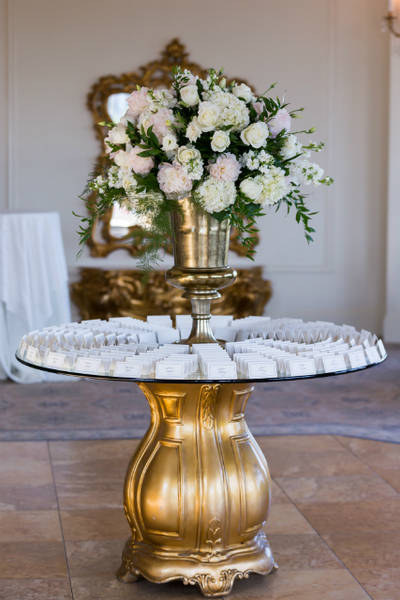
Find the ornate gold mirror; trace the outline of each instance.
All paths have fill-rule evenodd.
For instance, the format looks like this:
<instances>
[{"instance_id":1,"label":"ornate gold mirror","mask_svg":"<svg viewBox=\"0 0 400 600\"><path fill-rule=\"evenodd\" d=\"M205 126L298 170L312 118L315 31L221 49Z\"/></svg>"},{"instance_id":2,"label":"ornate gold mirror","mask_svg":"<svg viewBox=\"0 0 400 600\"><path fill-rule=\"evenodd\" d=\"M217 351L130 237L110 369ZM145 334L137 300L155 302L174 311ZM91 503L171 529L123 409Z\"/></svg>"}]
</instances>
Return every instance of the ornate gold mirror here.
<instances>
[{"instance_id":1,"label":"ornate gold mirror","mask_svg":"<svg viewBox=\"0 0 400 600\"><path fill-rule=\"evenodd\" d=\"M201 78L206 78L207 71L196 63L190 62L185 47L175 38L162 52L160 60L153 61L144 66L139 68L139 72L126 73L119 76L110 75L100 78L93 86L88 96L87 103L93 117L97 137L101 144L101 151L97 160L98 166L106 164L107 158L103 141L107 131L106 127L99 125L100 122L119 122L120 118L126 111L127 107L126 100L137 85L146 87L159 88L169 87L171 83L172 67L179 65L183 69L188 69ZM97 257L104 257L118 249L125 249L133 256L137 255L145 241L145 230L136 216L125 210L115 206L95 226L91 237L88 243L91 255ZM239 242L237 236L237 232L233 231L231 237L230 249L243 257L247 253ZM127 243L135 231L136 245ZM169 243L164 250L171 253Z\"/></svg>"}]
</instances>

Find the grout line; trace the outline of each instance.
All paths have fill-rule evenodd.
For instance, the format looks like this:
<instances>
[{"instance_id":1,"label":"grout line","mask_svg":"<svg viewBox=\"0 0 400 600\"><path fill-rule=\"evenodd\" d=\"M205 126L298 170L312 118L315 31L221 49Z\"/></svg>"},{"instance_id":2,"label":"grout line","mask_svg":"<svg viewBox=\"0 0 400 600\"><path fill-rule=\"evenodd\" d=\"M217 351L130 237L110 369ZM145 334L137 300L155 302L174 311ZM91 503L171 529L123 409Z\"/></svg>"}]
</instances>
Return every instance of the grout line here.
<instances>
[{"instance_id":1,"label":"grout line","mask_svg":"<svg viewBox=\"0 0 400 600\"><path fill-rule=\"evenodd\" d=\"M351 449L347 446L339 439L337 439L338 443L340 444L351 454L362 462L387 485L391 487L396 493L398 495L400 495L400 492L390 483L377 471L363 458L357 454ZM377 442L380 443L391 443L389 442ZM376 441L374 440L366 440L369 441ZM334 436L337 438L340 436ZM359 438L354 438L357 439Z\"/></svg>"},{"instance_id":2,"label":"grout line","mask_svg":"<svg viewBox=\"0 0 400 600\"><path fill-rule=\"evenodd\" d=\"M56 484L53 466L49 441L47 441L48 456L49 456L53 485L56 497L57 507L62 538L64 553L66 564L68 577L70 588L71 595L71 599L74 600L74 596L72 586L72 581L69 566L66 548L62 523L60 511L59 501L58 497Z\"/></svg>"},{"instance_id":3,"label":"grout line","mask_svg":"<svg viewBox=\"0 0 400 600\"><path fill-rule=\"evenodd\" d=\"M334 551L314 527L308 519L302 512L300 509L290 497L286 492L278 483L274 477L273 479L276 484L282 492L288 499L293 506L297 509L310 526L315 532L323 543L338 560L344 568L356 582L364 591L371 600L374 600L370 595L356 578L347 567L345 564Z\"/></svg>"}]
</instances>

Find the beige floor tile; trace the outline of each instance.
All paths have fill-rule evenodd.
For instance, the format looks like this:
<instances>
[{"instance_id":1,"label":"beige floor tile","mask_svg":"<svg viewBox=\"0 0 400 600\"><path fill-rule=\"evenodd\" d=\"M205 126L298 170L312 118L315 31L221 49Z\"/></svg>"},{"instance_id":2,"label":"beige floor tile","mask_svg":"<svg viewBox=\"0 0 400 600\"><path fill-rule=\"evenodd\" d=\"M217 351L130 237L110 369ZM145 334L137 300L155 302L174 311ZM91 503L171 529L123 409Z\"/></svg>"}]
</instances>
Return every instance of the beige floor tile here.
<instances>
[{"instance_id":1,"label":"beige floor tile","mask_svg":"<svg viewBox=\"0 0 400 600\"><path fill-rule=\"evenodd\" d=\"M316 532L314 530L297 508L292 504L273 504L266 524L263 529L268 534L312 534Z\"/></svg>"},{"instance_id":2,"label":"beige floor tile","mask_svg":"<svg viewBox=\"0 0 400 600\"><path fill-rule=\"evenodd\" d=\"M370 532L372 533L324 534L322 536L338 557L351 572L355 570L397 568L400 562L400 540L398 532Z\"/></svg>"},{"instance_id":3,"label":"beige floor tile","mask_svg":"<svg viewBox=\"0 0 400 600\"><path fill-rule=\"evenodd\" d=\"M315 534L287 535L268 535L268 539L273 553L274 558L281 571L292 570L327 569L343 569L343 566L325 542L320 536Z\"/></svg>"},{"instance_id":4,"label":"beige floor tile","mask_svg":"<svg viewBox=\"0 0 400 600\"><path fill-rule=\"evenodd\" d=\"M281 504L283 503L287 504L291 504L291 501L282 490L278 485L274 479L272 479L271 491L272 503L273 504Z\"/></svg>"},{"instance_id":5,"label":"beige floor tile","mask_svg":"<svg viewBox=\"0 0 400 600\"><path fill-rule=\"evenodd\" d=\"M51 458L53 463L62 462L77 462L103 459L107 460L111 458L122 461L129 460L140 440L86 440L78 441L54 441L49 443Z\"/></svg>"},{"instance_id":6,"label":"beige floor tile","mask_svg":"<svg viewBox=\"0 0 400 600\"><path fill-rule=\"evenodd\" d=\"M42 485L0 485L0 511L45 510L57 509L57 500L55 492L55 488L53 483L49 483Z\"/></svg>"},{"instance_id":7,"label":"beige floor tile","mask_svg":"<svg viewBox=\"0 0 400 600\"><path fill-rule=\"evenodd\" d=\"M0 485L42 485L51 484L53 480L52 477L50 461L46 442L0 442Z\"/></svg>"},{"instance_id":8,"label":"beige floor tile","mask_svg":"<svg viewBox=\"0 0 400 600\"><path fill-rule=\"evenodd\" d=\"M71 577L114 577L117 570L121 564L122 551L127 538L119 540L99 540L66 542L66 547L69 569Z\"/></svg>"},{"instance_id":9,"label":"beige floor tile","mask_svg":"<svg viewBox=\"0 0 400 600\"><path fill-rule=\"evenodd\" d=\"M298 436L294 438L290 436L272 436L268 438L261 438L261 447L266 457L273 477L292 476L319 476L369 474L370 470L363 461L356 457L348 450L342 446L330 436L326 436L326 441L323 436Z\"/></svg>"},{"instance_id":10,"label":"beige floor tile","mask_svg":"<svg viewBox=\"0 0 400 600\"><path fill-rule=\"evenodd\" d=\"M16 579L67 578L67 571L64 549L62 542L13 542L13 543L0 543L0 579Z\"/></svg>"},{"instance_id":11,"label":"beige floor tile","mask_svg":"<svg viewBox=\"0 0 400 600\"><path fill-rule=\"evenodd\" d=\"M123 479L122 481L112 482L107 481L101 482L82 483L78 482L62 483L57 484L57 493L60 510L88 509L107 508L123 508Z\"/></svg>"},{"instance_id":12,"label":"beige floor tile","mask_svg":"<svg viewBox=\"0 0 400 600\"><path fill-rule=\"evenodd\" d=\"M5 542L21 542L25 541L29 542L54 541L62 541L62 537L58 511L21 511L17 512L13 511L7 512L0 512L0 543Z\"/></svg>"},{"instance_id":13,"label":"beige floor tile","mask_svg":"<svg viewBox=\"0 0 400 600\"><path fill-rule=\"evenodd\" d=\"M91 510L79 510L61 511L61 516L64 539L68 541L120 539L128 538L131 533L123 509L95 509Z\"/></svg>"},{"instance_id":14,"label":"beige floor tile","mask_svg":"<svg viewBox=\"0 0 400 600\"><path fill-rule=\"evenodd\" d=\"M400 600L400 568L394 568L392 569L384 569L378 570L374 569L360 570L356 570L352 573L361 584L373 600Z\"/></svg>"},{"instance_id":15,"label":"beige floor tile","mask_svg":"<svg viewBox=\"0 0 400 600\"><path fill-rule=\"evenodd\" d=\"M346 502L369 501L378 501L390 498L397 498L398 494L392 487L387 484L377 475L373 474L369 475L340 476L320 477L277 477L276 481L289 497L297 504L301 503L322 502Z\"/></svg>"},{"instance_id":16,"label":"beige floor tile","mask_svg":"<svg viewBox=\"0 0 400 600\"><path fill-rule=\"evenodd\" d=\"M319 533L338 532L342 533L353 532L394 531L400 531L400 497L376 502L370 502L366 501L358 502L349 502L297 504L298 508L310 523Z\"/></svg>"},{"instance_id":17,"label":"beige floor tile","mask_svg":"<svg viewBox=\"0 0 400 600\"><path fill-rule=\"evenodd\" d=\"M400 469L400 444L361 439L357 438L351 438L342 436L337 438L340 443L351 450L355 454L360 457L373 468L378 467L387 468Z\"/></svg>"},{"instance_id":18,"label":"beige floor tile","mask_svg":"<svg viewBox=\"0 0 400 600\"><path fill-rule=\"evenodd\" d=\"M345 569L314 569L316 570L279 571L274 574L263 577L253 574L247 579L235 581L231 598L245 600L370 600L368 595ZM74 600L178 600L186 598L196 599L201 598L197 587L186 587L180 582L172 582L161 586L142 580L132 584L123 585L114 579L84 578L72 578Z\"/></svg>"},{"instance_id":19,"label":"beige floor tile","mask_svg":"<svg viewBox=\"0 0 400 600\"><path fill-rule=\"evenodd\" d=\"M11 579L9 580L0 580L0 600L71 600L71 590L69 581L65 579Z\"/></svg>"}]
</instances>

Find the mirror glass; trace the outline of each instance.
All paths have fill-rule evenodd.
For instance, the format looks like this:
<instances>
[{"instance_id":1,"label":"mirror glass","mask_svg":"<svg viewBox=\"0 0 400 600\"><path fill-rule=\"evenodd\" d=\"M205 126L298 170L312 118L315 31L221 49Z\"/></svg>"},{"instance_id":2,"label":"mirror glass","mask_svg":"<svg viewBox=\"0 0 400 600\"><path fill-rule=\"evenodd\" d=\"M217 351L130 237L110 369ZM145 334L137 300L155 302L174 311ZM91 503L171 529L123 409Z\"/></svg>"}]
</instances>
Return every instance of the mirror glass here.
<instances>
[{"instance_id":1,"label":"mirror glass","mask_svg":"<svg viewBox=\"0 0 400 600\"><path fill-rule=\"evenodd\" d=\"M126 112L128 107L127 102L127 98L131 95L128 93L116 93L109 96L107 100L107 111L113 123L119 123L120 119Z\"/></svg>"},{"instance_id":2,"label":"mirror glass","mask_svg":"<svg viewBox=\"0 0 400 600\"><path fill-rule=\"evenodd\" d=\"M110 222L110 233L113 237L117 238L121 238L129 234L129 227L136 226L140 226L146 230L146 225L141 218L124 208L122 208L118 205L114 205L112 215Z\"/></svg>"}]
</instances>

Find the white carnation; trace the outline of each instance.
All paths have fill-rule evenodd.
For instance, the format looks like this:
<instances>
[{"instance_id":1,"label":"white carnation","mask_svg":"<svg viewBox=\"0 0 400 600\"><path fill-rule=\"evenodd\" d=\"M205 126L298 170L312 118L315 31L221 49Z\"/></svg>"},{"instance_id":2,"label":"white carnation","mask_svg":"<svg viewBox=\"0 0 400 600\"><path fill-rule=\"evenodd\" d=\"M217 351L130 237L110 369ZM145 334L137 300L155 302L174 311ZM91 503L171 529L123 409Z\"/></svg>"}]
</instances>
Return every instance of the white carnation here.
<instances>
[{"instance_id":1,"label":"white carnation","mask_svg":"<svg viewBox=\"0 0 400 600\"><path fill-rule=\"evenodd\" d=\"M206 211L210 213L219 212L223 210L234 203L236 199L236 188L234 182L228 182L215 179L209 176L197 190L197 193Z\"/></svg>"},{"instance_id":2,"label":"white carnation","mask_svg":"<svg viewBox=\"0 0 400 600\"><path fill-rule=\"evenodd\" d=\"M172 133L170 133L163 137L162 142L162 148L166 153L176 150L178 147L177 139L175 135Z\"/></svg>"},{"instance_id":3,"label":"white carnation","mask_svg":"<svg viewBox=\"0 0 400 600\"><path fill-rule=\"evenodd\" d=\"M186 137L192 142L196 142L197 140L200 136L202 132L202 130L199 124L197 117L194 117L192 121L189 124L186 131Z\"/></svg>"}]
</instances>

